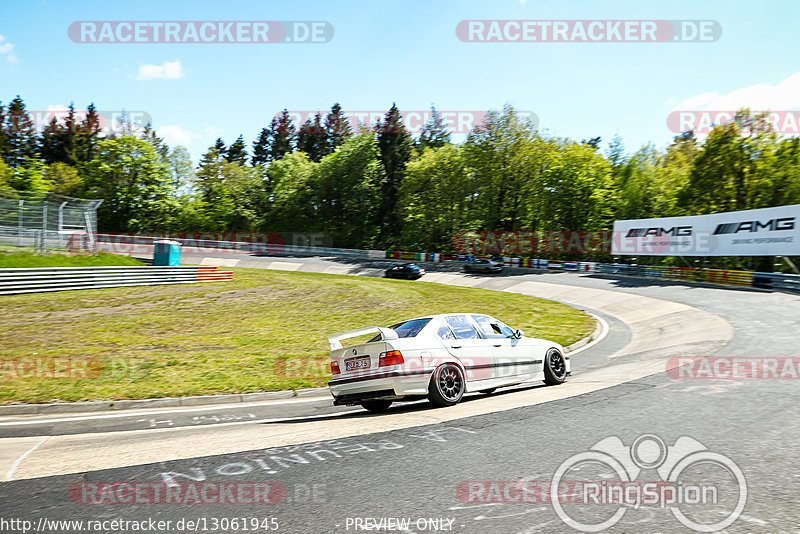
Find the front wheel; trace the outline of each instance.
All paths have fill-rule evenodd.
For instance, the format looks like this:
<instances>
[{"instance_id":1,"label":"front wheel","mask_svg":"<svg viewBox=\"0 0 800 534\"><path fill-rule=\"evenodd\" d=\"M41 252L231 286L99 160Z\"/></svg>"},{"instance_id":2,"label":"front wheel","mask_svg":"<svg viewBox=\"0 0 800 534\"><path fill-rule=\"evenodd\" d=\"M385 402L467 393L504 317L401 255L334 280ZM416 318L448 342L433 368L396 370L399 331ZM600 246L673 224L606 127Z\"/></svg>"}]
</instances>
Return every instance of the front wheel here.
<instances>
[{"instance_id":1,"label":"front wheel","mask_svg":"<svg viewBox=\"0 0 800 534\"><path fill-rule=\"evenodd\" d=\"M386 411L391 405L394 402L390 400L375 399L377 400L368 400L362 402L362 407L370 412L375 413L381 413Z\"/></svg>"},{"instance_id":2,"label":"front wheel","mask_svg":"<svg viewBox=\"0 0 800 534\"><path fill-rule=\"evenodd\" d=\"M548 351L544 364L544 374L545 378L544 382L548 385L557 385L563 383L566 378L566 362L564 357L559 350L553 348Z\"/></svg>"},{"instance_id":3,"label":"front wheel","mask_svg":"<svg viewBox=\"0 0 800 534\"><path fill-rule=\"evenodd\" d=\"M434 372L429 387L428 399L434 405L440 407L445 407L457 404L462 398L465 391L465 383L464 374L460 367L453 363L445 363L437 368Z\"/></svg>"}]
</instances>

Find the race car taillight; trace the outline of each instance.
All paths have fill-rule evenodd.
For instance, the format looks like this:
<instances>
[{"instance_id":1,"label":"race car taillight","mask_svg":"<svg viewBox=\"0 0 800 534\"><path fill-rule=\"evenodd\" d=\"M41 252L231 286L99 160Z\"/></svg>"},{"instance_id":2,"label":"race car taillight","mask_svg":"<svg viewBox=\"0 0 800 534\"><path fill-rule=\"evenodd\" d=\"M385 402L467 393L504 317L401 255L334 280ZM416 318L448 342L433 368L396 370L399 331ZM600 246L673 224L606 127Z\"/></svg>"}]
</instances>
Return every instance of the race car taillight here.
<instances>
[{"instance_id":1,"label":"race car taillight","mask_svg":"<svg viewBox=\"0 0 800 534\"><path fill-rule=\"evenodd\" d=\"M330 365L331 365L331 371L333 375L339 374L341 373L340 368L338 362L332 361Z\"/></svg>"},{"instance_id":2,"label":"race car taillight","mask_svg":"<svg viewBox=\"0 0 800 534\"><path fill-rule=\"evenodd\" d=\"M404 363L403 357L400 351L394 350L386 352L380 354L379 361L379 367L384 366L400 364Z\"/></svg>"}]
</instances>

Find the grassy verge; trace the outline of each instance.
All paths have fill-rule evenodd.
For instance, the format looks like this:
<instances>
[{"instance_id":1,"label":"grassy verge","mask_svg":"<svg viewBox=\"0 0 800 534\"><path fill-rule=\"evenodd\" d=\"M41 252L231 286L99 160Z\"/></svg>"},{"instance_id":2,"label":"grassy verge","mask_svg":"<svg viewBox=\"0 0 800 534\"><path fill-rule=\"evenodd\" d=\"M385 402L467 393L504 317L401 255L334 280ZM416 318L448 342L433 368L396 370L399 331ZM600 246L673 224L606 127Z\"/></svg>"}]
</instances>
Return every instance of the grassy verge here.
<instances>
[{"instance_id":1,"label":"grassy verge","mask_svg":"<svg viewBox=\"0 0 800 534\"><path fill-rule=\"evenodd\" d=\"M131 399L173 396L268 391L325 385L329 377L327 335L369 325L387 325L412 316L459 311L472 311L492 314L528 335L548 338L566 345L592 332L594 325L590 317L568 306L527 296L426 283L319 274L247 269L236 269L234 282L92 290L0 297L4 312L0 317L0 404L105 399ZM84 372L57 372L71 365L74 370L85 364Z\"/></svg>"},{"instance_id":2,"label":"grassy verge","mask_svg":"<svg viewBox=\"0 0 800 534\"><path fill-rule=\"evenodd\" d=\"M5 249L0 251L0 268L25 268L48 267L113 266L144 265L141 261L130 257L105 253L100 253L96 255L82 255L52 254L42 255Z\"/></svg>"}]
</instances>

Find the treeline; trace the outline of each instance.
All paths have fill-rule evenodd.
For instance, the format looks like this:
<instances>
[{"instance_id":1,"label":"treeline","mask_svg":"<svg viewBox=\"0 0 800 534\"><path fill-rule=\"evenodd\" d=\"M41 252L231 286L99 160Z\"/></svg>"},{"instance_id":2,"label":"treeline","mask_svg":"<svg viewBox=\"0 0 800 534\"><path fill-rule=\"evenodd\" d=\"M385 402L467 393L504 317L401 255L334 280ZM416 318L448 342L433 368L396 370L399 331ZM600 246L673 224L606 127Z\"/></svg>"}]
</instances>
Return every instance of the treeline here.
<instances>
[{"instance_id":1,"label":"treeline","mask_svg":"<svg viewBox=\"0 0 800 534\"><path fill-rule=\"evenodd\" d=\"M511 106L492 113L459 144L452 143L445 123L436 111L417 138L407 132L395 105L374 127L350 124L339 104L298 126L284 109L249 145L241 135L229 145L219 138L194 167L184 147L168 147L149 126L103 137L93 105L77 119L72 106L62 121L54 119L40 132L36 131L19 96L0 109L0 186L105 200L98 213L100 230L130 232L236 231L317 232L328 234L336 247L450 251L452 236L462 230L610 230L613 220L703 213L800 203L800 139L777 136L763 117L742 109L731 124L718 126L701 142L690 132L677 136L663 152L648 144L630 155L617 137L603 154L599 138L578 141L547 135L519 117Z\"/></svg>"}]
</instances>

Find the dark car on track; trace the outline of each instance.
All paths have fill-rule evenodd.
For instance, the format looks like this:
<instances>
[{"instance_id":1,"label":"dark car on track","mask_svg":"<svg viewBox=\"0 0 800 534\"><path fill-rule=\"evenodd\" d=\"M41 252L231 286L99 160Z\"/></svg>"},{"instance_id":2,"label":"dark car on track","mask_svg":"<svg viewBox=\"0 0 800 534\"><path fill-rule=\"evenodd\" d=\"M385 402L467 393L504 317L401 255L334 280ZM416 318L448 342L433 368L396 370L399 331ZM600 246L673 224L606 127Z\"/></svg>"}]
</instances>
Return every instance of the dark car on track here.
<instances>
[{"instance_id":1,"label":"dark car on track","mask_svg":"<svg viewBox=\"0 0 800 534\"><path fill-rule=\"evenodd\" d=\"M415 280L418 279L425 274L425 270L417 265L412 263L405 263L407 264L396 265L386 270L385 275L386 278L395 278Z\"/></svg>"},{"instance_id":2,"label":"dark car on track","mask_svg":"<svg viewBox=\"0 0 800 534\"><path fill-rule=\"evenodd\" d=\"M476 259L465 264L464 267L465 272L499 273L503 270L503 263L490 259L480 258L482 259Z\"/></svg>"}]
</instances>

